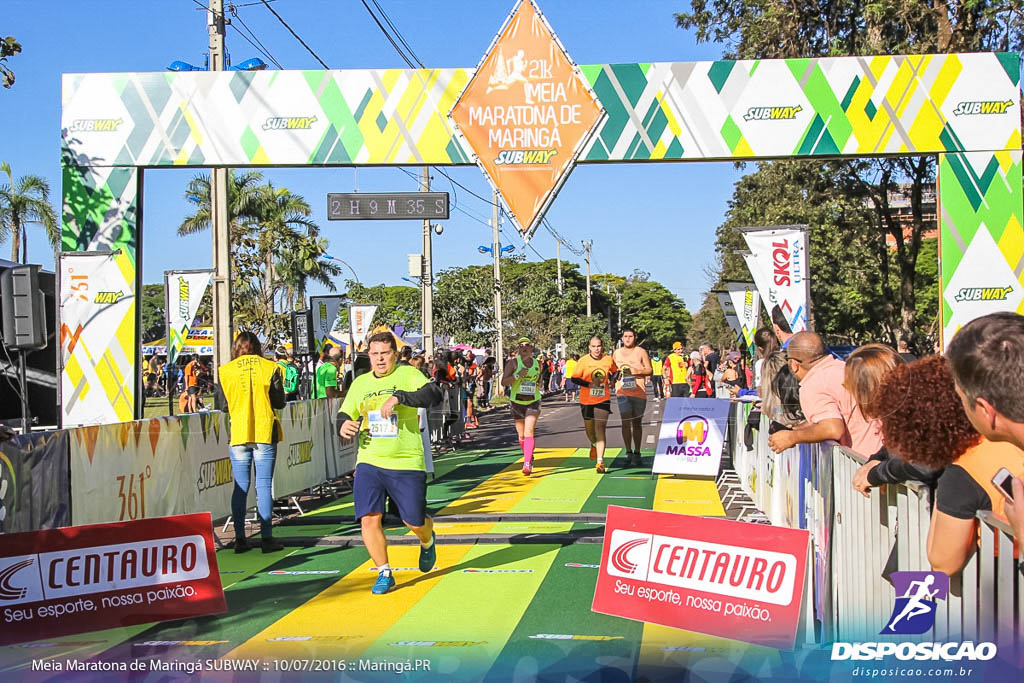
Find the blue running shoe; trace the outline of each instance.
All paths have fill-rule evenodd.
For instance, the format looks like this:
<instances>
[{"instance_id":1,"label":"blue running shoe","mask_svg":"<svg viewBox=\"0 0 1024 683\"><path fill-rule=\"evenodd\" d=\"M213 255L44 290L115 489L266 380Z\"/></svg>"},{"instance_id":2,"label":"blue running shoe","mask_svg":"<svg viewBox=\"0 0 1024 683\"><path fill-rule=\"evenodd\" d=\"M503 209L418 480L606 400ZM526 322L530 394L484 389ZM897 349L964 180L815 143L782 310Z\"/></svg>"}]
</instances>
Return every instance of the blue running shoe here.
<instances>
[{"instance_id":1,"label":"blue running shoe","mask_svg":"<svg viewBox=\"0 0 1024 683\"><path fill-rule=\"evenodd\" d=\"M381 571L376 582L375 583L372 588L372 593L378 595L382 595L387 593L395 587L396 583L392 573Z\"/></svg>"},{"instance_id":2,"label":"blue running shoe","mask_svg":"<svg viewBox=\"0 0 1024 683\"><path fill-rule=\"evenodd\" d=\"M421 544L418 566L421 572L428 572L434 567L436 560L436 535L432 531L432 545L428 548L423 548Z\"/></svg>"}]
</instances>

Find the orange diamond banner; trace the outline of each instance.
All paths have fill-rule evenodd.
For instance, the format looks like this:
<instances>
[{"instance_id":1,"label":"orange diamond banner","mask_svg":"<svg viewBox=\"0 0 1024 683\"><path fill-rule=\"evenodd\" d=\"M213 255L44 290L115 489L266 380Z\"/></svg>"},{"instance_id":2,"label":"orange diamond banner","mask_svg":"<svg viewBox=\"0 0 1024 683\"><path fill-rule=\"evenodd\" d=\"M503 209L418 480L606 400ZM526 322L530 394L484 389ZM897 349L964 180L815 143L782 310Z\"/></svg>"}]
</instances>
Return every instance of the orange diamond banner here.
<instances>
[{"instance_id":1,"label":"orange diamond banner","mask_svg":"<svg viewBox=\"0 0 1024 683\"><path fill-rule=\"evenodd\" d=\"M477 162L505 201L524 239L529 239L547 208L571 170L577 156L604 115L604 111L532 0L525 0L514 8L498 36L450 112L450 116L477 156Z\"/></svg>"}]
</instances>

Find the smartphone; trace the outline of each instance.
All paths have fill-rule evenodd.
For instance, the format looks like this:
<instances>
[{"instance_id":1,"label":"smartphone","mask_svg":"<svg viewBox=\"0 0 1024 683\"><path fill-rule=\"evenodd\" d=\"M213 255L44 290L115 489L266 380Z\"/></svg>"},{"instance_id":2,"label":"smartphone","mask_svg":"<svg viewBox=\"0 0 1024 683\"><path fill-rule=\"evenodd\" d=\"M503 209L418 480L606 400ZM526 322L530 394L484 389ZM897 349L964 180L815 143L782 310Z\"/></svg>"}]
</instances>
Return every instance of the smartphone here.
<instances>
[{"instance_id":1,"label":"smartphone","mask_svg":"<svg viewBox=\"0 0 1024 683\"><path fill-rule=\"evenodd\" d=\"M1007 468L1001 468L995 475L992 480L992 483L1001 491L1008 501L1013 501L1013 491L1012 484L1013 476Z\"/></svg>"}]
</instances>

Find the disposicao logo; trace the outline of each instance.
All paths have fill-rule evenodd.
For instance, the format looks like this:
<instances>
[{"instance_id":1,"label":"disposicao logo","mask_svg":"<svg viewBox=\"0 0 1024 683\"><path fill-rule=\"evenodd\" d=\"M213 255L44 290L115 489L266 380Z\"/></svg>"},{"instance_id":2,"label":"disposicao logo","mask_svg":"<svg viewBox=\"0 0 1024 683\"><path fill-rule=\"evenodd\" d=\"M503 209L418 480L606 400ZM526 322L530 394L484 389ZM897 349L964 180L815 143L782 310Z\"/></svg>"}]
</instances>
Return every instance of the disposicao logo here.
<instances>
[{"instance_id":1,"label":"disposicao logo","mask_svg":"<svg viewBox=\"0 0 1024 683\"><path fill-rule=\"evenodd\" d=\"M101 304L111 304L116 303L125 295L120 290L115 292L98 292L94 300L94 303Z\"/></svg>"},{"instance_id":2,"label":"disposicao logo","mask_svg":"<svg viewBox=\"0 0 1024 683\"><path fill-rule=\"evenodd\" d=\"M952 113L957 116L970 115L982 115L1005 114L1013 103L1010 99L1005 101L963 101L959 103Z\"/></svg>"},{"instance_id":3,"label":"disposicao logo","mask_svg":"<svg viewBox=\"0 0 1024 683\"><path fill-rule=\"evenodd\" d=\"M803 110L800 104L795 106L750 107L744 116L744 120L748 121L771 120L791 120L795 119L797 114Z\"/></svg>"},{"instance_id":4,"label":"disposicao logo","mask_svg":"<svg viewBox=\"0 0 1024 683\"><path fill-rule=\"evenodd\" d=\"M916 635L926 633L934 626L937 606L935 601L947 599L949 589L949 578L945 573L925 571L897 571L891 577L896 596L893 611L880 632L881 635ZM832 646L831 657L832 661L853 660L879 660L887 656L893 656L902 661L956 661L960 660L985 661L993 659L997 653L997 646L990 642L895 642L835 642Z\"/></svg>"},{"instance_id":5,"label":"disposicao logo","mask_svg":"<svg viewBox=\"0 0 1024 683\"><path fill-rule=\"evenodd\" d=\"M885 634L922 634L931 629L935 623L936 600L946 600L949 588L949 577L943 572L893 572L892 581L897 593L895 604L890 620L880 633Z\"/></svg>"},{"instance_id":6,"label":"disposicao logo","mask_svg":"<svg viewBox=\"0 0 1024 683\"><path fill-rule=\"evenodd\" d=\"M1009 295L1014 289L1011 285L1006 287L980 287L962 288L955 296L955 300L959 302L964 301L1003 301L1007 299Z\"/></svg>"},{"instance_id":7,"label":"disposicao logo","mask_svg":"<svg viewBox=\"0 0 1024 683\"><path fill-rule=\"evenodd\" d=\"M317 116L304 116L300 117L269 117L265 122L263 126L263 130L307 130L312 128L312 126L317 120Z\"/></svg>"}]
</instances>

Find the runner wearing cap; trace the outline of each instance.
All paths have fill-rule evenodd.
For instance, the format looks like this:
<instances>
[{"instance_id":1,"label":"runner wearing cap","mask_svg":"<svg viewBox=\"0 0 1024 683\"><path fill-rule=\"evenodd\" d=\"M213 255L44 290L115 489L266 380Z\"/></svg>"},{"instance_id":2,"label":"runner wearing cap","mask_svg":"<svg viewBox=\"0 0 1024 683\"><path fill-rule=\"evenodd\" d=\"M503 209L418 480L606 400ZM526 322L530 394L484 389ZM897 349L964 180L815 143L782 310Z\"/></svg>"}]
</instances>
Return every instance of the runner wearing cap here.
<instances>
[{"instance_id":1,"label":"runner wearing cap","mask_svg":"<svg viewBox=\"0 0 1024 683\"><path fill-rule=\"evenodd\" d=\"M636 344L636 334L632 328L627 327L622 332L621 338L623 345L615 350L611 357L620 370L620 376L615 386L621 422L623 440L626 451L626 465L641 466L642 420L646 406L646 383L653 371L647 351Z\"/></svg>"},{"instance_id":2,"label":"runner wearing cap","mask_svg":"<svg viewBox=\"0 0 1024 683\"><path fill-rule=\"evenodd\" d=\"M674 398L690 396L690 392L687 359L681 342L677 341L672 346L673 352L665 358L665 371L670 387L669 396Z\"/></svg>"},{"instance_id":3,"label":"runner wearing cap","mask_svg":"<svg viewBox=\"0 0 1024 683\"><path fill-rule=\"evenodd\" d=\"M518 341L517 354L506 363L501 381L502 386L511 387L510 406L521 448L524 455L523 475L528 476L532 473L535 442L534 437L534 429L540 413L541 392L539 384L541 376L541 368L539 359L533 357L534 348L529 338L521 337Z\"/></svg>"},{"instance_id":4,"label":"runner wearing cap","mask_svg":"<svg viewBox=\"0 0 1024 683\"><path fill-rule=\"evenodd\" d=\"M603 341L595 335L589 343L589 354L580 359L574 371L573 380L583 387L580 400L582 414L587 435L591 443L590 458L597 461L596 472L600 474L607 472L603 461L606 443L606 425L611 412L610 393L610 382L618 369L613 359L603 353Z\"/></svg>"}]
</instances>

